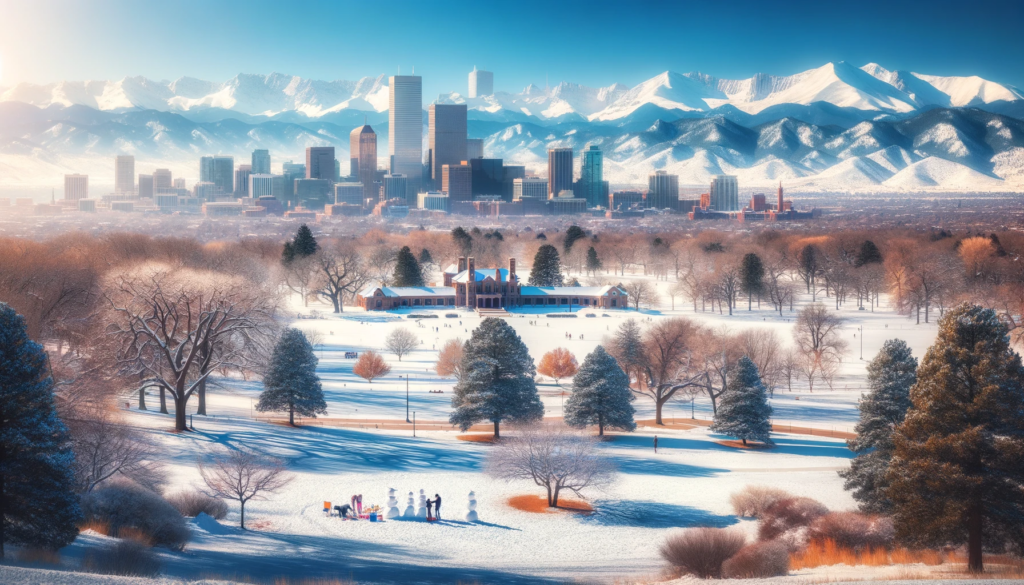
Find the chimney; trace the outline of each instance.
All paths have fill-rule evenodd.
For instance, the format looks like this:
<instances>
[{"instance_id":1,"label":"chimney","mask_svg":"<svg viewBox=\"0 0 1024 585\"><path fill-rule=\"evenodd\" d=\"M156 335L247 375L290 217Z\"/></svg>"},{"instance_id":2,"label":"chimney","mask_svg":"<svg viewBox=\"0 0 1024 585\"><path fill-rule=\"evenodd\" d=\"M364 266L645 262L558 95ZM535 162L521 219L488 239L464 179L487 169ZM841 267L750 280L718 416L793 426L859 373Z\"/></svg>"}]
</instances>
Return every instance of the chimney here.
<instances>
[{"instance_id":1,"label":"chimney","mask_svg":"<svg viewBox=\"0 0 1024 585\"><path fill-rule=\"evenodd\" d=\"M515 277L516 267L516 260L513 258L509 258L509 281L513 283L516 279Z\"/></svg>"},{"instance_id":2,"label":"chimney","mask_svg":"<svg viewBox=\"0 0 1024 585\"><path fill-rule=\"evenodd\" d=\"M500 273L500 268L495 268L495 281L499 283L502 282L501 271Z\"/></svg>"},{"instance_id":3,"label":"chimney","mask_svg":"<svg viewBox=\"0 0 1024 585\"><path fill-rule=\"evenodd\" d=\"M468 257L468 268L467 266L468 273L468 281L471 283L475 282L475 259L472 257Z\"/></svg>"},{"instance_id":4,"label":"chimney","mask_svg":"<svg viewBox=\"0 0 1024 585\"><path fill-rule=\"evenodd\" d=\"M459 257L458 260L458 264L457 273L461 273L462 271L466 270L466 258L464 257Z\"/></svg>"}]
</instances>

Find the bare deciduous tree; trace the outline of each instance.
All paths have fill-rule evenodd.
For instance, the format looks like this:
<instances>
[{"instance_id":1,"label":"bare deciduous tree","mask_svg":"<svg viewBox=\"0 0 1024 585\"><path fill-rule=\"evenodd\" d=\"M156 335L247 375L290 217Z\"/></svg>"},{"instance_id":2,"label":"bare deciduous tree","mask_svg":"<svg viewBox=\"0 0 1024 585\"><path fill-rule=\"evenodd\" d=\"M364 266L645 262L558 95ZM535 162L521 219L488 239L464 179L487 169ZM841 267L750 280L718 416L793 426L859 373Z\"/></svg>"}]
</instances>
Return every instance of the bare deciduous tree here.
<instances>
[{"instance_id":1,"label":"bare deciduous tree","mask_svg":"<svg viewBox=\"0 0 1024 585\"><path fill-rule=\"evenodd\" d=\"M662 424L662 413L664 405L680 392L694 392L698 390L704 377L703 371L693 368L697 363L694 358L694 343L701 328L687 319L678 318L660 322L643 332L643 350L646 354L639 366L639 379L632 390L637 394L651 399L655 402L656 412L656 424Z\"/></svg>"},{"instance_id":2,"label":"bare deciduous tree","mask_svg":"<svg viewBox=\"0 0 1024 585\"><path fill-rule=\"evenodd\" d=\"M419 345L419 340L417 336L406 328L400 327L390 333L385 340L385 348L396 355L400 362L405 354L406 355Z\"/></svg>"},{"instance_id":3,"label":"bare deciduous tree","mask_svg":"<svg viewBox=\"0 0 1024 585\"><path fill-rule=\"evenodd\" d=\"M245 505L252 500L263 500L268 495L282 488L292 480L281 461L247 450L237 449L215 458L211 463L204 463L201 458L197 460L197 467L212 496L240 501L240 527L245 530Z\"/></svg>"},{"instance_id":4,"label":"bare deciduous tree","mask_svg":"<svg viewBox=\"0 0 1024 585\"><path fill-rule=\"evenodd\" d=\"M623 287L628 296L629 302L631 302L635 310L639 310L641 306L648 307L658 301L658 295L653 285L646 281L640 280L636 280L630 282Z\"/></svg>"},{"instance_id":5,"label":"bare deciduous tree","mask_svg":"<svg viewBox=\"0 0 1024 585\"><path fill-rule=\"evenodd\" d=\"M803 358L802 372L806 375L812 392L815 378L821 377L830 385L848 344L839 335L844 320L820 303L814 303L801 310L794 327L794 338Z\"/></svg>"},{"instance_id":6,"label":"bare deciduous tree","mask_svg":"<svg viewBox=\"0 0 1024 585\"><path fill-rule=\"evenodd\" d=\"M316 277L311 286L314 294L332 303L334 313L342 313L344 301L352 297L367 283L368 279L362 260L358 253L350 246L335 243L322 247L312 259Z\"/></svg>"},{"instance_id":7,"label":"bare deciduous tree","mask_svg":"<svg viewBox=\"0 0 1024 585\"><path fill-rule=\"evenodd\" d=\"M548 506L557 507L561 490L568 490L581 498L584 489L603 486L610 482L614 473L613 465L598 452L596 438L561 429L529 428L504 438L496 445L488 462L488 474L504 481L529 480L546 489Z\"/></svg>"},{"instance_id":8,"label":"bare deciduous tree","mask_svg":"<svg viewBox=\"0 0 1024 585\"><path fill-rule=\"evenodd\" d=\"M142 433L120 420L109 410L86 409L75 413L73 417L63 417L68 428L75 457L73 462L78 492L89 493L99 484L117 475L126 477L156 492L165 479L162 467L155 459L155 448Z\"/></svg>"},{"instance_id":9,"label":"bare deciduous tree","mask_svg":"<svg viewBox=\"0 0 1024 585\"><path fill-rule=\"evenodd\" d=\"M773 329L749 329L743 331L736 336L744 354L757 366L761 379L771 396L782 381L782 364L784 351L781 338Z\"/></svg>"}]
</instances>

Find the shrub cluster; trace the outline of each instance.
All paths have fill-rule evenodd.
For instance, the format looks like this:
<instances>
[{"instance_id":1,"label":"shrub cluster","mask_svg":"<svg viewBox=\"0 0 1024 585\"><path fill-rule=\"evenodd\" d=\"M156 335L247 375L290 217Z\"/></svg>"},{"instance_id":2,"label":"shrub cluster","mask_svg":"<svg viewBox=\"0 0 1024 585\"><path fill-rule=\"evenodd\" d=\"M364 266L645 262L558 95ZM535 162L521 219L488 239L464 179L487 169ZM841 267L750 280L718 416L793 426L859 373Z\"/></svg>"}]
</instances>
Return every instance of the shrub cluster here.
<instances>
[{"instance_id":1,"label":"shrub cluster","mask_svg":"<svg viewBox=\"0 0 1024 585\"><path fill-rule=\"evenodd\" d=\"M726 578L766 578L787 575L789 570L789 552L787 544L777 541L765 541L756 543L746 546L722 564L722 576Z\"/></svg>"},{"instance_id":2,"label":"shrub cluster","mask_svg":"<svg viewBox=\"0 0 1024 585\"><path fill-rule=\"evenodd\" d=\"M775 540L781 537L789 541L790 547L800 547L806 540L805 530L812 522L828 513L828 509L820 503L812 499L803 497L792 497L777 501L768 507L764 512L760 520L758 536L761 541Z\"/></svg>"},{"instance_id":3,"label":"shrub cluster","mask_svg":"<svg viewBox=\"0 0 1024 585\"><path fill-rule=\"evenodd\" d=\"M125 539L91 553L85 560L84 564L86 569L92 572L113 575L150 577L156 575L160 569L160 562L156 554L144 543L129 539Z\"/></svg>"},{"instance_id":4,"label":"shrub cluster","mask_svg":"<svg viewBox=\"0 0 1024 585\"><path fill-rule=\"evenodd\" d=\"M717 578L721 577L723 563L743 548L745 544L744 534L733 530L710 528L694 528L670 536L658 551L667 562L681 571L702 578Z\"/></svg>"},{"instance_id":5,"label":"shrub cluster","mask_svg":"<svg viewBox=\"0 0 1024 585\"><path fill-rule=\"evenodd\" d=\"M766 510L779 500L794 498L791 494L783 490L765 486L746 486L739 492L732 494L730 499L735 515L743 517L761 518Z\"/></svg>"},{"instance_id":6,"label":"shrub cluster","mask_svg":"<svg viewBox=\"0 0 1024 585\"><path fill-rule=\"evenodd\" d=\"M167 501L179 511L184 517L197 517L201 512L218 520L223 519L227 514L229 506L221 499L209 496L196 490L177 493L167 497Z\"/></svg>"},{"instance_id":7,"label":"shrub cluster","mask_svg":"<svg viewBox=\"0 0 1024 585\"><path fill-rule=\"evenodd\" d=\"M124 482L118 482L100 487L82 498L82 510L85 522L106 523L110 528L110 535L120 536L125 529L132 529L124 534L138 538L140 533L146 535L153 545L162 546L175 550L181 550L190 536L190 532L182 515L177 509L157 494L135 484Z\"/></svg>"},{"instance_id":8,"label":"shrub cluster","mask_svg":"<svg viewBox=\"0 0 1024 585\"><path fill-rule=\"evenodd\" d=\"M831 512L816 519L809 525L808 538L812 541L818 542L826 540L833 540L837 545L858 551L871 548L881 548L888 549L893 546L894 536L894 527L891 518L854 512Z\"/></svg>"}]
</instances>

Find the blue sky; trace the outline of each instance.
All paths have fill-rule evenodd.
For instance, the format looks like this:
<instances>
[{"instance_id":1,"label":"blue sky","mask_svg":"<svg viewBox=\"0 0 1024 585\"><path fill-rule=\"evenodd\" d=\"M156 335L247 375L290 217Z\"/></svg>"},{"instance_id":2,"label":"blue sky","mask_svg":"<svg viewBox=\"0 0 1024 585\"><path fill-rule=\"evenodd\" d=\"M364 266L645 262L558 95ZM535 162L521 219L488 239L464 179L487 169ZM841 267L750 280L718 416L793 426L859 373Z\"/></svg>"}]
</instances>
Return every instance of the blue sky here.
<instances>
[{"instance_id":1,"label":"blue sky","mask_svg":"<svg viewBox=\"0 0 1024 585\"><path fill-rule=\"evenodd\" d=\"M422 1L298 2L191 0L0 0L0 87L20 82L120 78L131 74L166 80L186 75L220 82L237 74L278 72L320 79L353 79L416 69L424 78L424 99L429 101L440 92L465 91L467 73L475 65L495 72L496 90L518 91L530 83L567 81L601 87L616 82L633 85L664 71L702 71L719 77L742 78L758 72L785 75L841 59L859 65L874 61L886 67L939 75L975 75L1024 88L1024 1L932 1L780 2L760 1L708 2L507 1L447 2Z\"/></svg>"}]
</instances>

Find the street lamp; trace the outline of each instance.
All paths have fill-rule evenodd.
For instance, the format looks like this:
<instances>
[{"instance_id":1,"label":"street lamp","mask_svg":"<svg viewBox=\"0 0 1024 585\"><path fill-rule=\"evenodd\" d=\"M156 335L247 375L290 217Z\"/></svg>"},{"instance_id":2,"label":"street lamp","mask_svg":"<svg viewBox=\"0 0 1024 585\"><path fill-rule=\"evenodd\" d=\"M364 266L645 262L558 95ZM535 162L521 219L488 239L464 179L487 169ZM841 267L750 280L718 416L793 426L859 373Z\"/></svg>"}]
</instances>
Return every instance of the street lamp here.
<instances>
[{"instance_id":1,"label":"street lamp","mask_svg":"<svg viewBox=\"0 0 1024 585\"><path fill-rule=\"evenodd\" d=\"M399 375L399 379L405 378L406 384L406 411L407 409L406 418L407 423L411 422L409 416L409 376Z\"/></svg>"},{"instance_id":2,"label":"street lamp","mask_svg":"<svg viewBox=\"0 0 1024 585\"><path fill-rule=\"evenodd\" d=\"M860 359L863 360L863 324L861 324L859 328L860 330Z\"/></svg>"}]
</instances>

